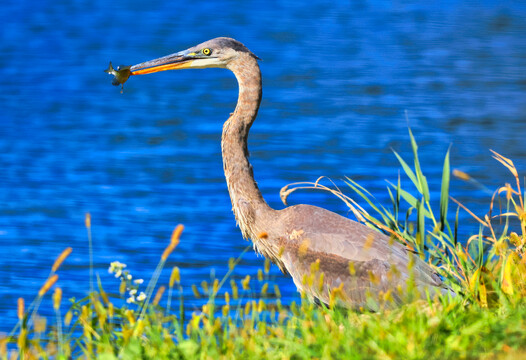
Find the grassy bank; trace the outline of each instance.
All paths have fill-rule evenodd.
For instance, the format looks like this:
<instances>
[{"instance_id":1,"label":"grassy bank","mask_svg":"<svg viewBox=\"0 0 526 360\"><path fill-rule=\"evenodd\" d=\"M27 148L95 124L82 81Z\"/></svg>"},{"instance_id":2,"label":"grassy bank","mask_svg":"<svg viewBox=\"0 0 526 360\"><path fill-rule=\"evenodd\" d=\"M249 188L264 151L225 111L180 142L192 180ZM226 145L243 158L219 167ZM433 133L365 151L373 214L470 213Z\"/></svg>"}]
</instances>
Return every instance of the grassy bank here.
<instances>
[{"instance_id":1,"label":"grassy bank","mask_svg":"<svg viewBox=\"0 0 526 360\"><path fill-rule=\"evenodd\" d=\"M395 358L422 359L493 358L498 355L511 358L526 355L526 305L519 299L515 302L504 302L492 307L482 306L478 303L467 303L463 297L421 300L393 309L387 309L374 313L365 313L320 307L306 301L299 304L281 305L279 297L279 289L273 289L255 300L247 300L246 292L250 292L250 282L259 282L257 279L231 283L227 289L219 289L219 281L208 285L209 300L202 310L183 322L179 311L178 290L168 295L170 290L179 285L175 277L163 296L174 296L175 310L170 311L157 305L160 293L157 288L146 311L141 311L141 302L129 303L122 301L130 293L121 285L120 296L111 297L102 289L64 309L64 316L56 289L54 293L56 316L48 322L38 316L20 312L22 324L11 337L3 340L1 358L68 358L135 359L139 358L156 359L224 359L251 358L287 359L342 359ZM7 340L11 342L11 352L6 351ZM201 286L198 291L203 294L205 290ZM216 305L218 297L223 306Z\"/></svg>"},{"instance_id":2,"label":"grassy bank","mask_svg":"<svg viewBox=\"0 0 526 360\"><path fill-rule=\"evenodd\" d=\"M526 356L526 256L526 217L523 192L517 171L510 160L496 153L493 157L510 170L512 182L497 189L492 199L489 213L481 216L473 215L480 224L480 232L467 239L458 239L458 212L470 210L449 197L450 166L448 153L445 157L438 209L433 209L428 185L418 159L418 146L410 132L413 160L411 164L395 154L415 191L401 188L401 180L387 188L392 202L388 207L376 203L372 194L351 179L347 180L352 197L335 188L325 187L321 182L294 184L283 189L282 199L299 189L313 187L330 191L347 203L357 218L369 226L384 232L424 257L441 275L457 296L428 296L427 300L411 301L400 307L391 306L389 293L382 294L382 299L373 299L381 310L374 313L346 310L338 307L338 292L333 290L329 307L315 305L303 299L301 303L282 304L279 289L268 280L269 262L256 274L249 274L241 281L234 281L229 276L193 287L194 295L208 299L202 308L186 318L178 267L172 268L169 284L157 284L159 276L183 235L183 226L176 227L151 280L146 285L133 278L124 264L113 263L110 270L119 280L115 288L107 292L91 274L91 295L66 306L59 285L59 267L72 250L67 248L53 264L48 278L34 301L26 307L22 298L18 304L19 322L10 334L0 341L0 358L34 358L171 359L265 358L274 359L332 359L405 358L409 359L480 358L517 358ZM39 303L53 288L54 319L44 319L38 315ZM351 198L360 198L367 204L368 212ZM470 181L469 175L456 171L455 175ZM165 308L158 305L162 297L168 300ZM86 216L86 226L90 231L92 221ZM231 272L239 260L231 259ZM315 275L303 281L317 281ZM493 226L497 221L504 226Z\"/></svg>"}]
</instances>

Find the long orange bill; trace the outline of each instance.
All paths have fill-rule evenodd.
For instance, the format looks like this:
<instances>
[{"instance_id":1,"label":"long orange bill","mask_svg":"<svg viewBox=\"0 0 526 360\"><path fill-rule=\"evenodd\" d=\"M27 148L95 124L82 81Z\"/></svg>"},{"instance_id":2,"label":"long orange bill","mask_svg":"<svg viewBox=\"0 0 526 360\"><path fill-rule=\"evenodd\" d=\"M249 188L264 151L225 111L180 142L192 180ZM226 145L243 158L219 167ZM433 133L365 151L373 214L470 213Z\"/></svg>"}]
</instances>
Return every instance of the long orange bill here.
<instances>
[{"instance_id":1,"label":"long orange bill","mask_svg":"<svg viewBox=\"0 0 526 360\"><path fill-rule=\"evenodd\" d=\"M188 63L194 59L192 56L188 56L189 52L187 51L180 52L163 57L153 60L134 65L130 69L131 72L130 75L141 75L153 73L161 71L176 69L184 67L188 65Z\"/></svg>"}]
</instances>

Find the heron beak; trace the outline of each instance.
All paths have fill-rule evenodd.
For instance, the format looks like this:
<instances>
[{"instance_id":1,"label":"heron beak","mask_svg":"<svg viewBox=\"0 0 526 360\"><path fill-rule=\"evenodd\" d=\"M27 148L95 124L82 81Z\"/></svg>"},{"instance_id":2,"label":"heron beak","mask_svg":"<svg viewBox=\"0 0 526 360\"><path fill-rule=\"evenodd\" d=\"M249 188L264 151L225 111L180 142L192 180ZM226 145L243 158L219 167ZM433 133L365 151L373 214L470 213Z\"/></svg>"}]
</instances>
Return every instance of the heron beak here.
<instances>
[{"instance_id":1,"label":"heron beak","mask_svg":"<svg viewBox=\"0 0 526 360\"><path fill-rule=\"evenodd\" d=\"M135 65L131 66L130 71L130 75L141 75L153 73L167 70L182 69L190 67L192 63L195 60L194 55L196 54L190 52L187 50L173 54L153 60L145 62Z\"/></svg>"}]
</instances>

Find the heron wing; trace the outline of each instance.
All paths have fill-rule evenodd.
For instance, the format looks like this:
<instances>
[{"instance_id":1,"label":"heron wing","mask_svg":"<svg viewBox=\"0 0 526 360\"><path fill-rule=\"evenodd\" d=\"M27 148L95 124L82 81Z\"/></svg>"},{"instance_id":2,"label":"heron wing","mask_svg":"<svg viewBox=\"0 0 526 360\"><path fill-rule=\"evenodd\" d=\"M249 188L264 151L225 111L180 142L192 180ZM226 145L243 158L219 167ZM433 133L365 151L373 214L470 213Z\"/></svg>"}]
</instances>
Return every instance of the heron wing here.
<instances>
[{"instance_id":1,"label":"heron wing","mask_svg":"<svg viewBox=\"0 0 526 360\"><path fill-rule=\"evenodd\" d=\"M399 286L405 287L408 279L414 279L415 285L420 289L440 286L442 281L430 266L402 245L379 232L364 225L319 207L307 205L297 205L282 210L280 215L283 228L280 232L286 235L281 238L281 246L285 247L281 261L293 278L298 289L304 290L325 303L328 299L327 291L342 286L348 302L354 305L364 306L367 294L385 292ZM312 263L319 262L320 272L324 273L323 284L318 284L318 290L305 287L305 275L312 271Z\"/></svg>"}]
</instances>

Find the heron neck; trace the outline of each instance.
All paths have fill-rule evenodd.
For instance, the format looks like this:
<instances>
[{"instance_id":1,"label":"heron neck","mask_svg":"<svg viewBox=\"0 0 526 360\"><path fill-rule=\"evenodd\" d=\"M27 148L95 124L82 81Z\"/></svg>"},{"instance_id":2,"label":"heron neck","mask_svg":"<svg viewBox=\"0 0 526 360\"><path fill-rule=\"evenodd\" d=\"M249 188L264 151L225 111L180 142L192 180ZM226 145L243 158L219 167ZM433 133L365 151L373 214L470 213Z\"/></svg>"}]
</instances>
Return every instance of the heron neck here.
<instances>
[{"instance_id":1,"label":"heron neck","mask_svg":"<svg viewBox=\"0 0 526 360\"><path fill-rule=\"evenodd\" d=\"M222 153L224 170L234 213L244 237L255 240L264 229L265 214L272 210L265 201L255 181L252 167L249 161L249 154L247 146L248 134L252 124L256 118L262 95L261 73L256 59L248 55L229 64L228 68L235 74L239 85L239 96L235 110L224 124L222 136Z\"/></svg>"}]
</instances>

